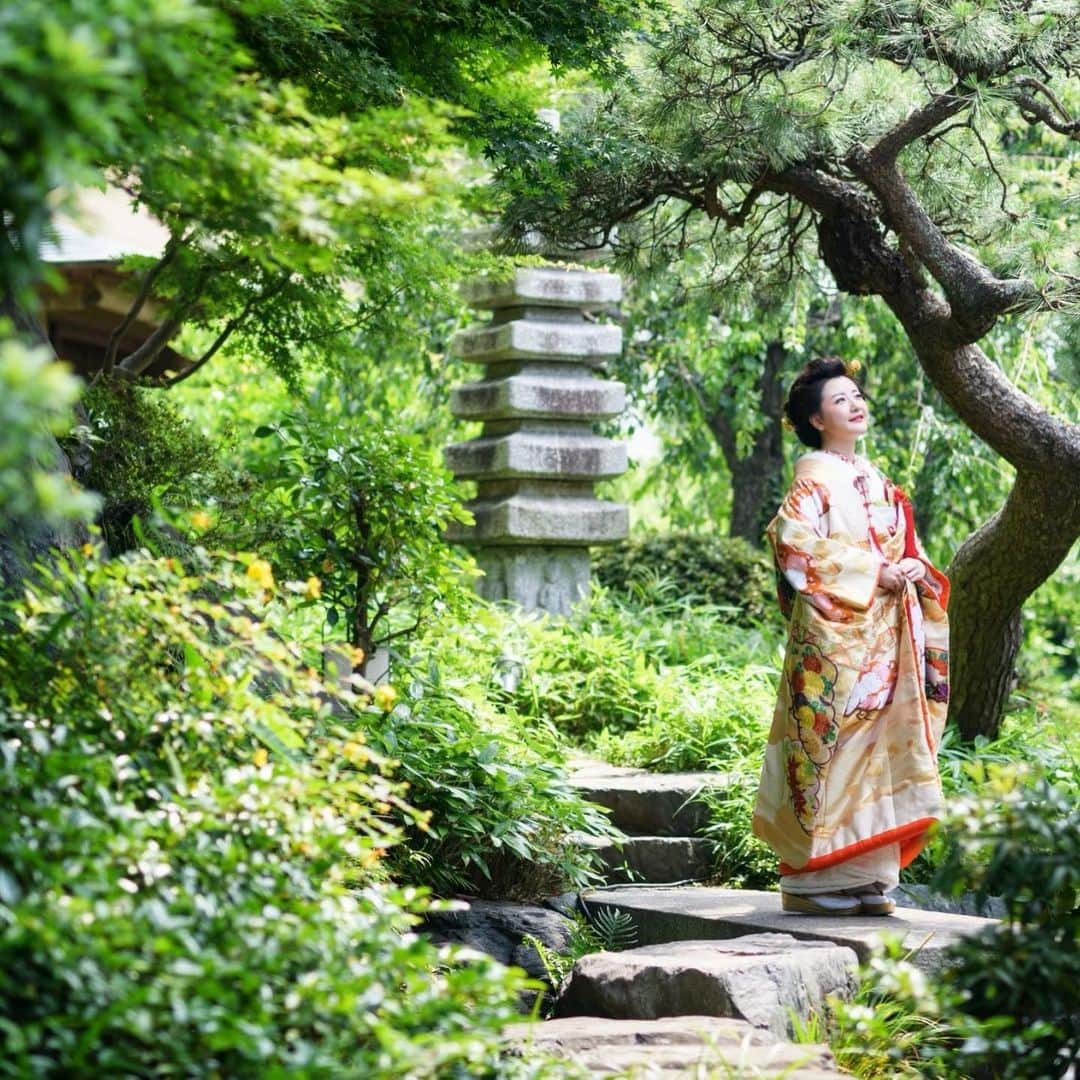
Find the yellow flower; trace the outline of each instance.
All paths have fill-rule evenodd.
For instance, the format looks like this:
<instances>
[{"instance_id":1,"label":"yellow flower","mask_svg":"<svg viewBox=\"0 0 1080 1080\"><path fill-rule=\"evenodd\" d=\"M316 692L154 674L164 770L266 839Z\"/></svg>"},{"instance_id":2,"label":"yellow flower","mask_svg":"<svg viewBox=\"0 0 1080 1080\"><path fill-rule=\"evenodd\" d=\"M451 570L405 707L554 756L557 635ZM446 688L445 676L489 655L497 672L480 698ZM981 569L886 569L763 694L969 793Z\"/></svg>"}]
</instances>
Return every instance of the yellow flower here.
<instances>
[{"instance_id":1,"label":"yellow flower","mask_svg":"<svg viewBox=\"0 0 1080 1080\"><path fill-rule=\"evenodd\" d=\"M264 766L268 763L268 752L264 747L259 747L254 752L253 757L253 761L256 766L260 768Z\"/></svg>"},{"instance_id":2,"label":"yellow flower","mask_svg":"<svg viewBox=\"0 0 1080 1080\"><path fill-rule=\"evenodd\" d=\"M857 374L862 369L862 364L860 360L856 359L853 359L846 362L845 367L849 375Z\"/></svg>"},{"instance_id":3,"label":"yellow flower","mask_svg":"<svg viewBox=\"0 0 1080 1080\"><path fill-rule=\"evenodd\" d=\"M342 749L343 756L351 763L358 766L365 764L369 759L368 753L359 740L354 739L346 742Z\"/></svg>"},{"instance_id":4,"label":"yellow flower","mask_svg":"<svg viewBox=\"0 0 1080 1080\"><path fill-rule=\"evenodd\" d=\"M246 571L246 576L254 581L262 587L269 590L274 588L274 579L272 569L269 563L262 559L255 559L248 567Z\"/></svg>"},{"instance_id":5,"label":"yellow flower","mask_svg":"<svg viewBox=\"0 0 1080 1080\"><path fill-rule=\"evenodd\" d=\"M807 697L814 698L820 698L824 690L824 684L822 678L818 673L811 671L805 671L803 676L804 692ZM812 715L809 722L813 721Z\"/></svg>"},{"instance_id":6,"label":"yellow flower","mask_svg":"<svg viewBox=\"0 0 1080 1080\"><path fill-rule=\"evenodd\" d=\"M307 599L318 599L321 595L322 588L320 579L315 576L309 576L306 582L304 594Z\"/></svg>"},{"instance_id":7,"label":"yellow flower","mask_svg":"<svg viewBox=\"0 0 1080 1080\"><path fill-rule=\"evenodd\" d=\"M369 868L373 866L386 855L386 848L377 847L371 850L364 851L359 857L359 861L362 867Z\"/></svg>"},{"instance_id":8,"label":"yellow flower","mask_svg":"<svg viewBox=\"0 0 1080 1080\"><path fill-rule=\"evenodd\" d=\"M376 704L386 712L391 711L398 695L394 687L388 684L377 686L374 692L374 700Z\"/></svg>"},{"instance_id":9,"label":"yellow flower","mask_svg":"<svg viewBox=\"0 0 1080 1080\"><path fill-rule=\"evenodd\" d=\"M798 708L795 712L796 719L802 727L810 725L814 722L815 716L814 710L806 704Z\"/></svg>"},{"instance_id":10,"label":"yellow flower","mask_svg":"<svg viewBox=\"0 0 1080 1080\"><path fill-rule=\"evenodd\" d=\"M94 548L91 543L87 542L82 545L80 550L83 555L87 557L91 556L94 552Z\"/></svg>"},{"instance_id":11,"label":"yellow flower","mask_svg":"<svg viewBox=\"0 0 1080 1080\"><path fill-rule=\"evenodd\" d=\"M212 522L210 515L204 511L195 511L190 516L191 523L198 529L203 530L208 529Z\"/></svg>"},{"instance_id":12,"label":"yellow flower","mask_svg":"<svg viewBox=\"0 0 1080 1080\"><path fill-rule=\"evenodd\" d=\"M364 649L359 647L353 647L351 651L351 658L353 670L356 670L360 668L364 661L366 654Z\"/></svg>"}]
</instances>

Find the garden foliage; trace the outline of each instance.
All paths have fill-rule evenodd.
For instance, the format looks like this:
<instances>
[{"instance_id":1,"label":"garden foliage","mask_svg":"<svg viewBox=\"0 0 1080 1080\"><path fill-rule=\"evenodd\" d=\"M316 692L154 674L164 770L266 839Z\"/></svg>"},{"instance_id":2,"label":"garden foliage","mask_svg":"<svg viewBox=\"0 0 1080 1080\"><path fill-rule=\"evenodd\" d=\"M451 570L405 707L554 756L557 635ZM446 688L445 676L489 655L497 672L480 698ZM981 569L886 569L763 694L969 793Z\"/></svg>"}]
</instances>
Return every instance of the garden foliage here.
<instances>
[{"instance_id":1,"label":"garden foliage","mask_svg":"<svg viewBox=\"0 0 1080 1080\"><path fill-rule=\"evenodd\" d=\"M745 540L721 537L711 533L698 534L679 532L633 538L597 551L594 557L594 572L599 584L617 591L635 595L641 600L655 597L658 582L662 581L680 598L688 602L729 607L731 621L749 625L769 619L775 611L774 588L771 565Z\"/></svg>"},{"instance_id":2,"label":"garden foliage","mask_svg":"<svg viewBox=\"0 0 1080 1080\"><path fill-rule=\"evenodd\" d=\"M591 850L572 841L573 833L609 838L621 835L608 824L601 809L585 802L568 781L564 750L542 720L522 716L491 701L472 671L443 670L434 659L412 675L407 692L388 714L367 725L369 743L400 763L395 775L407 784L410 803L430 816L422 830L412 825L403 844L390 853L389 868L400 880L429 885L435 892L532 901L598 882Z\"/></svg>"},{"instance_id":3,"label":"garden foliage","mask_svg":"<svg viewBox=\"0 0 1080 1080\"><path fill-rule=\"evenodd\" d=\"M387 1077L442 1075L447 1070L496 1074L495 1029L515 1012L519 981L492 964L459 962L410 933L425 905L414 891L387 884L381 857L401 841L393 816L415 817L374 751L331 719L325 688L259 620L264 581L233 561L206 560L190 576L175 562L134 555L107 563L74 556L40 579L7 614L18 626L0 642L0 978L5 1052L0 1074L12 1076L89 1074L364 1075Z\"/></svg>"},{"instance_id":4,"label":"garden foliage","mask_svg":"<svg viewBox=\"0 0 1080 1080\"><path fill-rule=\"evenodd\" d=\"M371 654L375 647L416 632L430 616L451 609L462 618L472 593L469 587L471 560L442 541L441 533L450 522L471 520L451 475L438 465L431 450L417 436L398 433L355 405L325 405L325 411L309 406L256 429L255 435L273 443L254 460L248 497L221 526L225 538L240 547L265 551L281 577L319 580L310 601L323 612L330 634Z\"/></svg>"},{"instance_id":5,"label":"garden foliage","mask_svg":"<svg viewBox=\"0 0 1080 1080\"><path fill-rule=\"evenodd\" d=\"M97 508L99 501L93 494L80 490L58 466L60 457L55 437L62 435L72 427L71 409L79 395L80 382L63 367L52 363L47 348L30 349L12 337L0 341L0 480L0 519L3 523L2 537L10 546L20 535L29 541L34 534L69 523L84 522ZM5 328L0 322L0 336Z\"/></svg>"},{"instance_id":6,"label":"garden foliage","mask_svg":"<svg viewBox=\"0 0 1080 1080\"><path fill-rule=\"evenodd\" d=\"M235 484L224 463L231 438L228 432L216 440L197 430L174 401L158 391L143 390L126 380L105 380L89 388L81 400L87 419L67 441L66 448L77 463L74 476L84 486L104 499L98 522L110 551L116 554L137 546L137 528L149 529L157 504L174 510L200 508L213 498L226 498Z\"/></svg>"},{"instance_id":7,"label":"garden foliage","mask_svg":"<svg viewBox=\"0 0 1080 1080\"><path fill-rule=\"evenodd\" d=\"M159 1075L435 1077L563 1075L562 1067L503 1057L498 1031L517 1014L523 979L492 962L432 946L413 931L428 905L421 891L391 883L385 868L402 839L402 824L423 821L361 729L381 713L388 696L326 686L266 622L281 594L264 560L189 552L185 563L138 551L104 562L90 544L37 565L22 594L3 600L0 646L0 1027L2 1076ZM28 486L0 489L0 516L25 503L28 491L57 518L86 517L94 504L79 493L36 482L33 448L52 405L34 390L68 385L57 369L43 368L41 383L22 378L34 366L25 356L0 370L11 419L4 442Z\"/></svg>"},{"instance_id":8,"label":"garden foliage","mask_svg":"<svg viewBox=\"0 0 1080 1080\"><path fill-rule=\"evenodd\" d=\"M855 1003L834 1003L836 1016L832 1042L840 1061L861 1077L921 1076L938 1080L1060 1080L1080 1063L1080 1014L1077 993L1080 975L1080 814L1073 792L1010 768L974 769L982 792L955 802L947 826L957 837L950 857L940 866L934 885L954 892L973 887L980 896L999 895L1006 903L1008 917L948 947L939 975L932 982L894 947L872 960Z\"/></svg>"}]
</instances>

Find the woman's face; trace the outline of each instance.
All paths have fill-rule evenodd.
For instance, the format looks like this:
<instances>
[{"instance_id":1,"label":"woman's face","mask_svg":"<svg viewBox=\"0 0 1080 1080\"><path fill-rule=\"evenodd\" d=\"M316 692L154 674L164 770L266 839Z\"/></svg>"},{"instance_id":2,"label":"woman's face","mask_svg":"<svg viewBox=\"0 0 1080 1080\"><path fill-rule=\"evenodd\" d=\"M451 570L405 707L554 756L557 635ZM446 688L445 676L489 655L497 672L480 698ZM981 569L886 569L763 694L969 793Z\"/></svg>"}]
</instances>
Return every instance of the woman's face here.
<instances>
[{"instance_id":1,"label":"woman's face","mask_svg":"<svg viewBox=\"0 0 1080 1080\"><path fill-rule=\"evenodd\" d=\"M822 387L821 405L819 411L811 416L810 423L822 433L823 440L836 439L846 440L865 433L868 427L868 412L866 403L856 383L847 376L838 376L825 381Z\"/></svg>"}]
</instances>

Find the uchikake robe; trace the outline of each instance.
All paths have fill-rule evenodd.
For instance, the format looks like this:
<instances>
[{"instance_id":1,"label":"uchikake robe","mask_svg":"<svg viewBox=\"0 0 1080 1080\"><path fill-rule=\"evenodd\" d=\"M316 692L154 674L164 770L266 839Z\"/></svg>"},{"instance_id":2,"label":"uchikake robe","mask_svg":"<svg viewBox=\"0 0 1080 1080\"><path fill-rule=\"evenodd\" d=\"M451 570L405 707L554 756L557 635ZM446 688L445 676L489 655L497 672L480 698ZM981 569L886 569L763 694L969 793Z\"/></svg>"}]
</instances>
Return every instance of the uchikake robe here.
<instances>
[{"instance_id":1,"label":"uchikake robe","mask_svg":"<svg viewBox=\"0 0 1080 1080\"><path fill-rule=\"evenodd\" d=\"M798 458L792 485L767 531L773 549L781 607L788 621L788 636L778 696L755 807L753 831L779 855L781 876L826 869L885 845L899 843L901 868L913 860L925 843L928 826L941 815L942 794L935 756L945 722L948 698L948 578L930 563L914 531L907 497L867 460L814 450ZM877 593L882 565L905 558L905 552L927 564L926 578L895 593Z\"/></svg>"}]
</instances>

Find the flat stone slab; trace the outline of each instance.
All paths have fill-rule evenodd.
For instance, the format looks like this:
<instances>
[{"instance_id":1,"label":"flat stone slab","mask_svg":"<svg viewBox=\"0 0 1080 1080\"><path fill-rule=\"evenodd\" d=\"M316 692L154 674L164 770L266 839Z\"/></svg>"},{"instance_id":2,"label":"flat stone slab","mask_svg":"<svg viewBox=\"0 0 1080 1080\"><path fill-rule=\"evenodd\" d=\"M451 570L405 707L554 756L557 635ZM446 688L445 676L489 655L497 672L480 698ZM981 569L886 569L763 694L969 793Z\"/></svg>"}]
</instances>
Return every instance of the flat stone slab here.
<instances>
[{"instance_id":1,"label":"flat stone slab","mask_svg":"<svg viewBox=\"0 0 1080 1080\"><path fill-rule=\"evenodd\" d=\"M458 332L453 338L452 351L466 361L489 364L512 360L536 359L554 361L598 361L619 355L622 349L622 327L612 324L578 323L555 320L517 319L511 321L470 328Z\"/></svg>"},{"instance_id":2,"label":"flat stone slab","mask_svg":"<svg viewBox=\"0 0 1080 1080\"><path fill-rule=\"evenodd\" d=\"M624 383L599 378L586 369L568 368L563 371L552 371L537 365L508 377L477 381L451 389L451 413L459 419L568 418L586 421L599 420L617 415L625 409L626 396Z\"/></svg>"},{"instance_id":3,"label":"flat stone slab","mask_svg":"<svg viewBox=\"0 0 1080 1080\"><path fill-rule=\"evenodd\" d=\"M638 941L645 945L687 940L726 939L759 932L780 932L803 940L831 942L852 948L861 962L866 960L885 933L899 939L906 950L913 950L912 963L929 972L941 965L943 950L950 944L995 924L995 920L972 916L900 908L890 917L832 917L789 914L781 910L779 892L772 892L689 886L680 888L621 887L613 890L595 889L581 894L591 911L600 905L631 913L638 930Z\"/></svg>"},{"instance_id":4,"label":"flat stone slab","mask_svg":"<svg viewBox=\"0 0 1080 1080\"><path fill-rule=\"evenodd\" d=\"M706 808L702 804L690 801L703 787L722 788L726 785L726 774L714 772L676 773L665 774L589 762L582 764L570 777L570 782L584 798L608 808L611 812L611 821L625 832L647 835L672 835L693 836L706 824L708 816Z\"/></svg>"},{"instance_id":5,"label":"flat stone slab","mask_svg":"<svg viewBox=\"0 0 1080 1080\"><path fill-rule=\"evenodd\" d=\"M803 1020L822 1008L828 994L849 998L857 987L857 956L852 949L827 942L798 940L789 934L763 933L726 940L683 941L616 952L599 952L580 957L560 989L555 1008L555 1016L602 1016L620 1019L651 1019L664 1016L701 1015L734 1017L782 1036L791 1036L793 1015Z\"/></svg>"},{"instance_id":6,"label":"flat stone slab","mask_svg":"<svg viewBox=\"0 0 1080 1080\"><path fill-rule=\"evenodd\" d=\"M478 309L492 309L518 305L573 307L585 309L607 306L618 303L622 297L621 277L611 272L573 270L556 267L516 268L512 278L486 278L468 282L461 289L462 294L471 307Z\"/></svg>"},{"instance_id":7,"label":"flat stone slab","mask_svg":"<svg viewBox=\"0 0 1080 1080\"><path fill-rule=\"evenodd\" d=\"M589 496L560 496L514 493L510 495L470 500L464 504L474 516L473 526L451 521L443 532L444 538L453 542L517 545L564 545L582 547L586 545L616 542L626 537L629 529L629 510L627 504L610 502Z\"/></svg>"},{"instance_id":8,"label":"flat stone slab","mask_svg":"<svg viewBox=\"0 0 1080 1080\"><path fill-rule=\"evenodd\" d=\"M443 450L446 467L460 478L502 478L531 477L570 480L575 479L586 480L616 476L625 471L627 464L627 445L592 433L584 427L579 431L552 427L543 430L539 425L498 435L487 435L450 445Z\"/></svg>"},{"instance_id":9,"label":"flat stone slab","mask_svg":"<svg viewBox=\"0 0 1080 1080\"><path fill-rule=\"evenodd\" d=\"M655 1019L612 1019L593 1017L577 1017L510 1025L503 1034L522 1053L543 1052L575 1062L594 1076L610 1076L630 1071L637 1078L688 1076L697 1079L715 1072L716 1077L784 1077L790 1080L832 1080L844 1076L827 1047L815 1044L795 1045L737 1019L693 1015Z\"/></svg>"}]
</instances>

